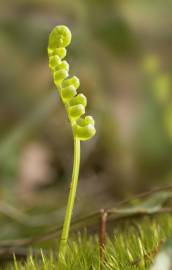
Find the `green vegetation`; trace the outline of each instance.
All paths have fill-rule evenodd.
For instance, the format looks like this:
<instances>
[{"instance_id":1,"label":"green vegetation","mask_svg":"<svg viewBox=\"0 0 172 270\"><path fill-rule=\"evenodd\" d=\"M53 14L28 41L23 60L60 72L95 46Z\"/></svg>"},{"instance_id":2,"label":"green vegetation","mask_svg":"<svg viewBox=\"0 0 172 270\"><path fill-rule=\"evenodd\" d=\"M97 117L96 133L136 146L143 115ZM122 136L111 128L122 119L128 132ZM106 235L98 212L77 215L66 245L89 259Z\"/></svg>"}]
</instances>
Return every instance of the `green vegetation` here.
<instances>
[{"instance_id":1,"label":"green vegetation","mask_svg":"<svg viewBox=\"0 0 172 270\"><path fill-rule=\"evenodd\" d=\"M165 214L154 219L144 218L139 222L136 223L134 220L119 224L117 223L114 231L112 237L107 237L105 257L104 265L102 269L107 270L146 270L152 263L160 247L171 234L172 228L172 218L170 214ZM97 236L88 236L86 232L82 235L78 235L77 241L70 241L67 251L67 259L63 266L63 270L98 270L100 267L99 252L99 248ZM43 251L40 258L35 260L31 255L26 262L23 263L15 262L15 267L10 265L4 269L12 269L35 270L42 269L47 270L52 269L57 269L57 258L56 250L52 250L47 257Z\"/></svg>"},{"instance_id":2,"label":"green vegetation","mask_svg":"<svg viewBox=\"0 0 172 270\"><path fill-rule=\"evenodd\" d=\"M87 98L82 94L77 94L77 90L80 85L79 79L75 76L68 78L69 66L68 62L62 60L66 55L66 47L70 44L71 40L71 32L67 27L62 25L63 26L56 26L51 32L49 36L48 52L49 60L49 66L52 72L54 78L54 82L57 88L62 101L66 109L67 114L73 131L74 145L74 157L72 178L66 212L60 243L59 248L59 252L58 269L60 269L61 260L65 259L65 255L66 249L69 233L69 231L76 193L77 186L79 173L80 161L80 141L84 141L88 140L94 136L96 132L94 125L94 120L92 116L82 117L85 113L85 108L87 104Z\"/></svg>"},{"instance_id":3,"label":"green vegetation","mask_svg":"<svg viewBox=\"0 0 172 270\"><path fill-rule=\"evenodd\" d=\"M159 1L142 0L138 1L100 0L83 1L51 0L38 1L28 0L2 0L1 7L0 56L1 60L0 81L0 196L0 269L33 270L66 270L131 270L172 270L172 230L172 194L171 190L172 170L171 166L172 156L172 83L171 79L172 15L172 0ZM98 136L88 142L82 143L81 170L79 175L80 156L80 142L88 139L95 133L94 120L89 116L84 116L86 106L88 114L96 116L96 128ZM69 26L73 33L63 25L52 28L57 24L64 24ZM63 267L59 268L59 248L62 255L60 260ZM145 198L135 194L149 192ZM108 235L104 251L105 230ZM73 162L73 170L72 185L70 185L72 166ZM47 56L47 38L50 32ZM159 246L165 244L159 254ZM66 204L70 188L67 210ZM157 187L158 193L152 192ZM163 258L167 264L171 266L166 267ZM67 241L70 227L70 237ZM76 72L81 80L75 76ZM65 107L67 118L64 112Z\"/></svg>"}]
</instances>

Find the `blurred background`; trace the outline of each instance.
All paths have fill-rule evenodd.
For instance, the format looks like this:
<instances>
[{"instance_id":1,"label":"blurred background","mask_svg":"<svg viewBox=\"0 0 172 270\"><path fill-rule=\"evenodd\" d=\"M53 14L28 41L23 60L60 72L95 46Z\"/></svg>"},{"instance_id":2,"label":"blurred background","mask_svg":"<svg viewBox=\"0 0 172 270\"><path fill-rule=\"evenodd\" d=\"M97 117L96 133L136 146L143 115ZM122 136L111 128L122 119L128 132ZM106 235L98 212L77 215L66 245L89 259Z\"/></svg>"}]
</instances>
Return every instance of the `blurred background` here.
<instances>
[{"instance_id":1,"label":"blurred background","mask_svg":"<svg viewBox=\"0 0 172 270\"><path fill-rule=\"evenodd\" d=\"M78 0L74 1L60 0L7 0L1 0L0 7L0 57L1 61L0 76L0 215L1 232L0 240L33 235L43 231L52 226L62 224L68 192L73 160L73 143L71 130L63 106L60 101L52 80L52 76L48 67L47 48L48 35L55 25L64 24L70 28L73 34L73 41L68 49L67 60L70 64L70 74L78 76L81 81L81 90L88 98L87 113L93 115L96 121L97 134L93 140L82 143L82 153L80 177L74 213L74 217L80 217L101 208L112 207L117 201L154 187L172 184L172 81L171 77L172 67L172 0L139 0L128 1L122 0Z\"/></svg>"}]
</instances>

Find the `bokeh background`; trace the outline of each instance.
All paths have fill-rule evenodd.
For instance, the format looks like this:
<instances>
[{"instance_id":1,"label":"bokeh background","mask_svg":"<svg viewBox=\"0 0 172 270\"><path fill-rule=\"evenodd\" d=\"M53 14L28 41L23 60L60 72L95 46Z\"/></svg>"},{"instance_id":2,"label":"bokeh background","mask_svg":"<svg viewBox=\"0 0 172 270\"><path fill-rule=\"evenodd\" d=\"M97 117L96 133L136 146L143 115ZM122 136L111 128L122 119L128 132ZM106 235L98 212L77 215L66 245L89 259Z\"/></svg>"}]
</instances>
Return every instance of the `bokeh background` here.
<instances>
[{"instance_id":1,"label":"bokeh background","mask_svg":"<svg viewBox=\"0 0 172 270\"><path fill-rule=\"evenodd\" d=\"M55 225L61 224L63 219L71 174L73 158L73 144L71 130L63 107L56 92L48 66L47 51L47 42L49 33L55 25L64 24L70 28L73 34L72 43L68 49L67 59L70 64L71 75L77 75L81 81L81 90L88 98L89 102L87 112L95 117L97 134L93 140L82 143L82 153L80 177L74 214L75 217L82 216L101 208L111 207L119 200L156 186L170 185L172 178L172 85L171 79L172 63L172 1L165 0L135 0L131 1L119 0L78 0L74 1L60 0L7 0L1 0L0 7L0 156L0 208L1 240L33 235ZM34 217L28 220L27 215Z\"/></svg>"}]
</instances>

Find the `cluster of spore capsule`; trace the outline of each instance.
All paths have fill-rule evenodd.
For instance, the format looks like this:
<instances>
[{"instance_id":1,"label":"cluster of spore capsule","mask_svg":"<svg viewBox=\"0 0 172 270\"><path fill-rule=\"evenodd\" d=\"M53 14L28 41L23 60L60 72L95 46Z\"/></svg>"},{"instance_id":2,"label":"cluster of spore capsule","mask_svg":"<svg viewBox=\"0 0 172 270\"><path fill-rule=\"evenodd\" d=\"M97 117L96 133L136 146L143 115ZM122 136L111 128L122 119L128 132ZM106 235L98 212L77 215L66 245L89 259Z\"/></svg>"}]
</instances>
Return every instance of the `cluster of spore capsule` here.
<instances>
[{"instance_id":1,"label":"cluster of spore capsule","mask_svg":"<svg viewBox=\"0 0 172 270\"><path fill-rule=\"evenodd\" d=\"M69 77L69 65L67 61L63 60L66 55L66 47L70 44L71 40L71 32L67 27L62 25L63 26L56 26L51 32L49 37L48 52L49 62L49 66L52 72L55 84L59 92L61 99L65 106L69 120L71 124L73 130L74 136L78 138L83 141L87 140L91 138L95 135L96 131L95 129L94 120L92 116L84 116L85 112L85 109L87 105L87 99L85 95L81 93L77 94L77 90L80 86L80 80L75 76Z\"/></svg>"}]
</instances>

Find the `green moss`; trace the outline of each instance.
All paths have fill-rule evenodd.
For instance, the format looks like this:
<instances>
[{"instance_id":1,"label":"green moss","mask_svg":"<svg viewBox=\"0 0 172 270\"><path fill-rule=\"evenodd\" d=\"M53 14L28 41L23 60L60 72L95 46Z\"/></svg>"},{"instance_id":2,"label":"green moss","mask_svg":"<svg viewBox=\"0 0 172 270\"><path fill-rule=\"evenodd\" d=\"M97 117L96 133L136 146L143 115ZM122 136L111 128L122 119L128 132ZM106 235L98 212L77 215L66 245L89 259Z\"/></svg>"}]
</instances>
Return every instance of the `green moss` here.
<instances>
[{"instance_id":1,"label":"green moss","mask_svg":"<svg viewBox=\"0 0 172 270\"><path fill-rule=\"evenodd\" d=\"M147 270L153 261L157 252L164 241L171 236L172 228L172 218L169 214L165 214L154 219L146 218L139 220L125 222L122 227L117 225L116 226L112 235L107 237L105 257L103 270ZM89 236L85 233L78 236L76 241L71 241L68 247L67 252L66 262L63 267L64 270L98 270L100 266L99 257L99 253L98 236ZM42 252L41 259L34 259L31 255L25 263L16 262L2 269L31 270L45 269L43 270L57 269L57 257L56 250L51 250L49 256Z\"/></svg>"}]
</instances>

